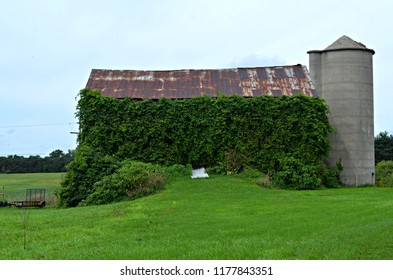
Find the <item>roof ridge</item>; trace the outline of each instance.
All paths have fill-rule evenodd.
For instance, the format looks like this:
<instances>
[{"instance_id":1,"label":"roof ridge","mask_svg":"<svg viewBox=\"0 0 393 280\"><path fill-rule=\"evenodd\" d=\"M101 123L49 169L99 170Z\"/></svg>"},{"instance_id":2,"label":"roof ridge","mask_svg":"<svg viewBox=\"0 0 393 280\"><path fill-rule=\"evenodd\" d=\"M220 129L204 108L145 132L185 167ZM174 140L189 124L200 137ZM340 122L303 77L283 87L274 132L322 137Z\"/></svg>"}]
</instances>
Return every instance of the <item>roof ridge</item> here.
<instances>
[{"instance_id":1,"label":"roof ridge","mask_svg":"<svg viewBox=\"0 0 393 280\"><path fill-rule=\"evenodd\" d=\"M145 70L141 69L103 69L93 68L92 70L93 72L98 71L104 71L123 72L121 71L128 72L170 72L191 71L213 71L230 70L247 69L268 68L279 68L302 67L306 67L306 65L302 64L298 63L300 64L277 65L273 66L265 66L239 67L217 68L206 69L199 68L201 69L194 68L196 69L162 69L158 70L146 69Z\"/></svg>"}]
</instances>

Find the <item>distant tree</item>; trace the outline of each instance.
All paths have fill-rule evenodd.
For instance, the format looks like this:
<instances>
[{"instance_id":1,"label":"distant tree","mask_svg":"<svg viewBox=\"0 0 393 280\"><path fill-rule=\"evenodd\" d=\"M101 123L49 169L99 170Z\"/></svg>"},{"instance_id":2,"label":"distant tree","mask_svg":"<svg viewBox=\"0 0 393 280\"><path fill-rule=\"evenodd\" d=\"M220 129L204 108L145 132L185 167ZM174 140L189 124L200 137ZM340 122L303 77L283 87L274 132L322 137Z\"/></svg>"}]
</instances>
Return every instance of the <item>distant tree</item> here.
<instances>
[{"instance_id":1,"label":"distant tree","mask_svg":"<svg viewBox=\"0 0 393 280\"><path fill-rule=\"evenodd\" d=\"M384 132L380 132L375 138L375 163L377 164L381 161L386 161L393 160L393 135L388 135L390 134L386 131Z\"/></svg>"},{"instance_id":2,"label":"distant tree","mask_svg":"<svg viewBox=\"0 0 393 280\"><path fill-rule=\"evenodd\" d=\"M47 156L43 158L37 155L33 156L26 157L15 155L10 155L6 157L0 157L0 173L29 173L52 172L63 172L67 171L66 166L73 160L74 156L74 151L70 150L66 153L58 149L53 151Z\"/></svg>"},{"instance_id":3,"label":"distant tree","mask_svg":"<svg viewBox=\"0 0 393 280\"><path fill-rule=\"evenodd\" d=\"M64 153L62 150L57 149L57 150L52 151L49 155L49 157L54 158L60 158L66 155Z\"/></svg>"},{"instance_id":4,"label":"distant tree","mask_svg":"<svg viewBox=\"0 0 393 280\"><path fill-rule=\"evenodd\" d=\"M44 172L64 172L66 171L66 167L68 164L73 158L73 154L71 150L69 150L66 155L62 150L57 149L57 150L52 151L49 155L49 156L44 158L45 165L44 166Z\"/></svg>"}]
</instances>

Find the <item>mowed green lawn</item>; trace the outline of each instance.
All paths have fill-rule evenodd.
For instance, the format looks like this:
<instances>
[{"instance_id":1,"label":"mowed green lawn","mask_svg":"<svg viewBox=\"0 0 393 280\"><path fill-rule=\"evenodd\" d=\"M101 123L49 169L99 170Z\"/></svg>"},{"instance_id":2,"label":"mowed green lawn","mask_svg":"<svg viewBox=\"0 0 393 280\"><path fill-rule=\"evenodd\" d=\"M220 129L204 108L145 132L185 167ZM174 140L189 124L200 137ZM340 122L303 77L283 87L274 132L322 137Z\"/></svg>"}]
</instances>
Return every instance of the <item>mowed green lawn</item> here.
<instances>
[{"instance_id":1,"label":"mowed green lawn","mask_svg":"<svg viewBox=\"0 0 393 280\"><path fill-rule=\"evenodd\" d=\"M144 260L171 259L211 259L306 259L393 259L393 188L347 188L312 191L294 191L265 189L234 176L213 176L208 179L181 178L169 183L164 191L149 197L109 205L58 209L51 207L35 209L0 208L0 259L140 259ZM27 248L23 250L23 227L22 218L29 211L27 230ZM0 185L7 181L7 175L0 175ZM52 184L43 183L43 188ZM62 174L57 174L58 181ZM14 187L21 187L15 182Z\"/></svg>"}]
</instances>

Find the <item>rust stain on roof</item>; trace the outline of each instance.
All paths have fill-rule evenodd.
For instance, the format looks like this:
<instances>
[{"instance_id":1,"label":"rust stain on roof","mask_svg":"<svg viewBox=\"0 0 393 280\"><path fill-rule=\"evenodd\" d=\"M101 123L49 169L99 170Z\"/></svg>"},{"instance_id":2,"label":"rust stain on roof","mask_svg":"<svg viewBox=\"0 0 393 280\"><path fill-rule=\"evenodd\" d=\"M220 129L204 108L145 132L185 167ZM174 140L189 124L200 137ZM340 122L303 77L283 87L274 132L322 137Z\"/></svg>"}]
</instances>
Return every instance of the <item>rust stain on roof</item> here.
<instances>
[{"instance_id":1,"label":"rust stain on roof","mask_svg":"<svg viewBox=\"0 0 393 280\"><path fill-rule=\"evenodd\" d=\"M109 70L93 69L91 73L86 88L99 89L103 95L117 98L156 99L163 97L174 99L179 99L190 98L206 94L212 97L217 97L217 91L228 96L235 94L247 97L253 97L265 94L275 96L285 95L290 96L294 94L301 93L310 96L316 96L316 92L309 73L305 65L294 65L292 66L258 67L254 68L241 68L210 70L182 70L160 71L120 70Z\"/></svg>"}]
</instances>

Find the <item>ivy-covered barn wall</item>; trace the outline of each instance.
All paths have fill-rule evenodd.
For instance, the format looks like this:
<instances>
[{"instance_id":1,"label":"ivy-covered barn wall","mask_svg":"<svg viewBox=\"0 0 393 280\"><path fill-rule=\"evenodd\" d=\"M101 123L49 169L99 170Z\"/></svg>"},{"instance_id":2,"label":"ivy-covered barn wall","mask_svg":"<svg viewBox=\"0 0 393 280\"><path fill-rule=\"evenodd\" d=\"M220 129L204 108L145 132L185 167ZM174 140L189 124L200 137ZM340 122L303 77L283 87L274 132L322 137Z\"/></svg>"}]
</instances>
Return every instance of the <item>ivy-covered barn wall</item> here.
<instances>
[{"instance_id":1,"label":"ivy-covered barn wall","mask_svg":"<svg viewBox=\"0 0 393 280\"><path fill-rule=\"evenodd\" d=\"M163 99L149 100L117 99L103 96L97 90L83 89L80 94L77 110L80 127L78 142L79 158L84 153L90 155L84 162L91 160L92 155L98 157L97 162L109 157L119 160L130 159L164 165L183 164L191 164L195 167L212 167L224 162L232 155L239 156L243 164L257 169L267 174L276 174L279 178L294 184L301 183L307 187L306 177L312 178L311 184L321 184L325 166L324 161L331 149L327 134L333 130L328 121L328 107L322 99L302 95L274 97L264 95L259 97L247 98L237 96L212 98L207 96L178 100ZM74 164L73 169L81 171L85 168ZM293 174L293 169L297 170L297 174Z\"/></svg>"},{"instance_id":2,"label":"ivy-covered barn wall","mask_svg":"<svg viewBox=\"0 0 393 280\"><path fill-rule=\"evenodd\" d=\"M280 97L263 96L252 98L245 98L237 96L213 98L207 96L180 100L160 99L156 101L149 99L140 101L129 99L117 99L103 96L97 91L86 89L81 91L77 111L81 131L78 140L80 144L85 144L104 155L112 155L122 159L130 158L142 161L170 165L177 163L184 164L190 163L194 166L213 166L224 159L225 152L235 150L244 155L247 163L265 171L275 169L277 160L284 155L290 155L305 162L323 161L331 149L327 135L331 130L327 117L328 109L324 101L320 99L298 95L291 97L284 96Z\"/></svg>"}]
</instances>

